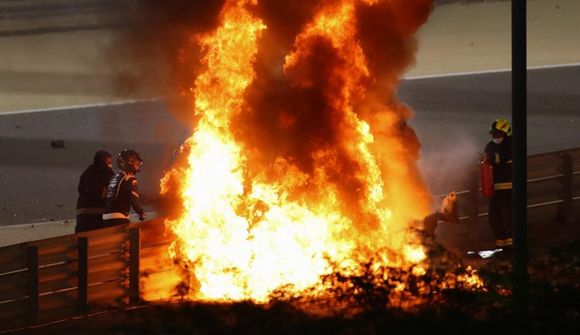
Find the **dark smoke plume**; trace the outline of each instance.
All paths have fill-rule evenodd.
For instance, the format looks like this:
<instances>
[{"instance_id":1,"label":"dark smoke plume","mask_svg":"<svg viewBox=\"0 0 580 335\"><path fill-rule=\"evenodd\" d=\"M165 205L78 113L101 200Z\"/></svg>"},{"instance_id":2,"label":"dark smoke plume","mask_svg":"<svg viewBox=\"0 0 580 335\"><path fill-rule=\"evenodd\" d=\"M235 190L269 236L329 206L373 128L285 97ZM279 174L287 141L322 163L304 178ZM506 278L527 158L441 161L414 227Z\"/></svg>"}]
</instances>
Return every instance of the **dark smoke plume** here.
<instances>
[{"instance_id":1,"label":"dark smoke plume","mask_svg":"<svg viewBox=\"0 0 580 335\"><path fill-rule=\"evenodd\" d=\"M200 50L194 39L195 35L213 30L219 24L218 15L225 0L133 0L132 5L119 14L120 20L129 23L114 35L108 50L107 64L117 76L116 89L122 94L141 97L162 97L168 99L172 111L182 116L184 121L191 122L193 114L191 107L191 89L196 76L202 70L199 62Z\"/></svg>"},{"instance_id":2,"label":"dark smoke plume","mask_svg":"<svg viewBox=\"0 0 580 335\"><path fill-rule=\"evenodd\" d=\"M309 1L299 1L285 2L284 8L277 11L271 9L273 1L260 2L257 12L266 14L260 16L268 27L260 47L255 67L256 77L247 94L248 109L234 123L235 131L255 156L248 160L262 167L280 156L310 175L320 162L312 155L317 151L328 150L333 152L336 158L329 170L329 181L337 186L347 202L357 201L367 196L362 192L364 181L356 179L358 172L364 169L356 158L351 156L343 145L345 137L350 136L342 107L345 102L332 103L344 85L343 78L336 70L348 69L347 59L338 54L331 42L323 37L310 39L306 54L302 54L297 64L285 73L282 69L285 56L296 50L295 38L322 5L338 1L318 1L315 6ZM360 118L372 124L379 124L381 119L396 119L395 126L385 129L390 133L381 133L382 127L373 128L378 146L382 144L380 137L398 138L407 145L405 156L395 158L411 162L417 159L420 145L414 132L406 123L411 116L411 111L396 100L395 91L402 73L413 63L417 45L414 35L419 27L425 22L432 8L431 0L390 0L371 5L358 4L356 9L358 38L367 60L370 76L357 79L363 95L354 96L354 107ZM419 171L410 171L415 175L420 180Z\"/></svg>"}]
</instances>

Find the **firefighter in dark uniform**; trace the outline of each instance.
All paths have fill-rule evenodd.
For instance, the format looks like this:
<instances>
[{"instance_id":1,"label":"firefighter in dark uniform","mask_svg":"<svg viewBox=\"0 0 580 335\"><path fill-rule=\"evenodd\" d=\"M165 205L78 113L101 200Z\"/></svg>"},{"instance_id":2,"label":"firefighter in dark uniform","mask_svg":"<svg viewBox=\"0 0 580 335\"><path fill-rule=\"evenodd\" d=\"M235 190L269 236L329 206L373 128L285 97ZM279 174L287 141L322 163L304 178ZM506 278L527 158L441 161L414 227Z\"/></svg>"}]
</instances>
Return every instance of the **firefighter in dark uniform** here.
<instances>
[{"instance_id":1,"label":"firefighter in dark uniform","mask_svg":"<svg viewBox=\"0 0 580 335\"><path fill-rule=\"evenodd\" d=\"M145 214L142 206L140 202L140 195L138 191L138 181L135 176L140 170L143 162L137 151L126 149L119 153L117 157L117 161L120 171L111 179L107 189L105 204L105 210L103 216L103 226L107 227L129 223L129 215L131 208L138 213L140 221L145 219Z\"/></svg>"},{"instance_id":2,"label":"firefighter in dark uniform","mask_svg":"<svg viewBox=\"0 0 580 335\"><path fill-rule=\"evenodd\" d=\"M94 155L93 163L81 175L78 186L78 196L76 208L77 212L75 231L77 233L96 229L102 227L102 216L104 212L106 191L109 180L113 177L114 173L112 169L112 156L109 152L101 150Z\"/></svg>"},{"instance_id":3,"label":"firefighter in dark uniform","mask_svg":"<svg viewBox=\"0 0 580 335\"><path fill-rule=\"evenodd\" d=\"M511 125L506 119L497 119L492 124L489 132L493 138L485 148L484 158L492 165L493 169L494 192L489 201L489 212L488 220L496 241L496 246L505 249L510 249L513 243L512 238L512 154Z\"/></svg>"}]
</instances>

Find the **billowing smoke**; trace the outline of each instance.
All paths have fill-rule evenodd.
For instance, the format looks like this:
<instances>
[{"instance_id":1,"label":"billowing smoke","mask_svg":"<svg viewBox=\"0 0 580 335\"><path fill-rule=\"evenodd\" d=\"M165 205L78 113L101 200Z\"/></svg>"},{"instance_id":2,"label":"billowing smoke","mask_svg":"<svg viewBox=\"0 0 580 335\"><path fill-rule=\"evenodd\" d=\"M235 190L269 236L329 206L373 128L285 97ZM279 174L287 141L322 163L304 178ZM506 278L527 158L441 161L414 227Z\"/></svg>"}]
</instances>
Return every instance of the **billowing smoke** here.
<instances>
[{"instance_id":1,"label":"billowing smoke","mask_svg":"<svg viewBox=\"0 0 580 335\"><path fill-rule=\"evenodd\" d=\"M275 1L261 1L258 10L268 28L264 33L256 64L256 79L248 91L248 109L234 121L234 128L242 140L252 149L250 162L259 162L260 167L282 157L309 174L320 168L321 161L316 152L331 152L336 160L326 168L328 180L339 188L345 202L357 203L368 197L365 162L351 152L354 137L350 116L345 111L352 108L357 117L371 125L375 138L374 153L389 153L391 157L381 157L388 161L381 168L387 179L402 177L417 181L421 179L414 169L406 170L402 176L389 161L403 161L408 168L418 158L419 144L415 132L405 123L411 116L411 111L396 100L394 93L403 72L413 62L416 49L415 32L426 20L431 10L431 1L417 0L413 1L380 1L372 2L355 1L355 40L362 49L366 64L356 64L358 45L337 46L330 37L314 34L308 36L298 35L320 10L344 1L305 1L288 2L276 11ZM416 201L426 196L418 192L405 196L406 190L390 190L387 184L387 197ZM293 62L284 66L287 62L286 55L293 55ZM416 190L422 187L411 187Z\"/></svg>"},{"instance_id":2,"label":"billowing smoke","mask_svg":"<svg viewBox=\"0 0 580 335\"><path fill-rule=\"evenodd\" d=\"M130 5L118 13L119 21L124 22L123 29L118 30L113 34L110 45L107 51L106 64L116 77L114 84L118 94L141 98L165 98L170 104L172 112L181 117L184 122L191 123L193 119L191 111L191 88L197 74L201 70L200 61L200 49L193 37L198 34L213 30L219 24L218 15L225 0L171 0L167 1L149 0L131 0Z\"/></svg>"}]
</instances>

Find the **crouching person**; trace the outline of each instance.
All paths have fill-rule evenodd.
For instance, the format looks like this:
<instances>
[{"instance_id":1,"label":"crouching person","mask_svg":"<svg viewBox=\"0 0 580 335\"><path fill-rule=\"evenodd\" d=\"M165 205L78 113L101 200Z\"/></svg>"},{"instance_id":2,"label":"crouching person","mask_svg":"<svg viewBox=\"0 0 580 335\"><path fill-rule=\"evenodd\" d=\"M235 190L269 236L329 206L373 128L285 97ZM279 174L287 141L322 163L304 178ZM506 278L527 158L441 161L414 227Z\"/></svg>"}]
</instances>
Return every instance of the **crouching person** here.
<instances>
[{"instance_id":1,"label":"crouching person","mask_svg":"<svg viewBox=\"0 0 580 335\"><path fill-rule=\"evenodd\" d=\"M120 170L111 180L108 186L105 202L105 210L103 216L103 226L107 227L129 223L129 215L131 208L138 214L140 220L145 220L145 214L142 206L140 202L140 195L138 191L138 181L135 176L140 170L143 162L137 151L126 149L118 154L117 159L117 163Z\"/></svg>"}]
</instances>

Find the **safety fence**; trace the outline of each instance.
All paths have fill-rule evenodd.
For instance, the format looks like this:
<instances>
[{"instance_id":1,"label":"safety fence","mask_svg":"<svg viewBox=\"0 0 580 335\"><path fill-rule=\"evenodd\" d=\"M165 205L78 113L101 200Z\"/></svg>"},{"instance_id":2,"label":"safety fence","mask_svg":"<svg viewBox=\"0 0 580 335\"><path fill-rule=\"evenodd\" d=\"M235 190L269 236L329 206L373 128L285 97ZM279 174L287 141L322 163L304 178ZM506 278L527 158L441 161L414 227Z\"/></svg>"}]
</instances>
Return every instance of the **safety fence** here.
<instances>
[{"instance_id":1,"label":"safety fence","mask_svg":"<svg viewBox=\"0 0 580 335\"><path fill-rule=\"evenodd\" d=\"M172 263L169 256L169 248L172 236L160 219L114 227L0 248L0 333L6 330L32 327L57 321L78 318L107 309L112 305L135 304L142 300L154 300L168 297L180 283L179 268ZM541 222L550 224L557 219L570 223L578 220L580 209L580 148L528 157L528 216L530 225ZM459 213L463 222L480 223L486 216L486 199L480 195L478 174L475 168L465 191L458 191Z\"/></svg>"},{"instance_id":2,"label":"safety fence","mask_svg":"<svg viewBox=\"0 0 580 335\"><path fill-rule=\"evenodd\" d=\"M137 303L144 297L145 291L154 300L159 289L165 290L167 285L173 288L177 283L178 275L168 256L167 250L172 238L160 219L145 222L107 228L88 232L14 245L0 248L0 331L31 327L105 310L111 306ZM165 278L173 278L174 282L168 282Z\"/></svg>"},{"instance_id":3,"label":"safety fence","mask_svg":"<svg viewBox=\"0 0 580 335\"><path fill-rule=\"evenodd\" d=\"M528 227L532 228L540 226L559 224L563 225L577 223L580 218L580 148L536 155L528 156L527 165L528 170L527 181L527 219ZM460 221L466 225L468 233L479 234L491 233L487 224L488 216L488 199L481 194L479 167L475 165L463 184L457 187L457 201Z\"/></svg>"}]
</instances>

